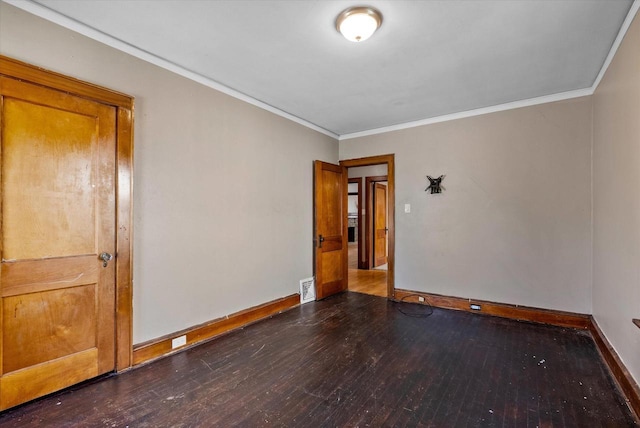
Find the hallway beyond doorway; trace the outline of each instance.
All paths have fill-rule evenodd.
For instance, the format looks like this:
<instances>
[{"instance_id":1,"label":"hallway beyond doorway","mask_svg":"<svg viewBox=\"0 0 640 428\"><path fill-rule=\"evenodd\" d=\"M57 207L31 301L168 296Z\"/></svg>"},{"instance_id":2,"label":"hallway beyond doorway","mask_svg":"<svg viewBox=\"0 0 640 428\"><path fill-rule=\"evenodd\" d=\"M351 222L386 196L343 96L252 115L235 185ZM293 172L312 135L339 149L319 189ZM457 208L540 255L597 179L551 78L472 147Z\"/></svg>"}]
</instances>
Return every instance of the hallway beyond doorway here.
<instances>
[{"instance_id":1,"label":"hallway beyond doorway","mask_svg":"<svg viewBox=\"0 0 640 428\"><path fill-rule=\"evenodd\" d=\"M349 253L348 258L349 262L348 275L348 290L354 292L362 293L376 296L387 297L387 271L378 269L366 270L357 269L357 243L349 243Z\"/></svg>"}]
</instances>

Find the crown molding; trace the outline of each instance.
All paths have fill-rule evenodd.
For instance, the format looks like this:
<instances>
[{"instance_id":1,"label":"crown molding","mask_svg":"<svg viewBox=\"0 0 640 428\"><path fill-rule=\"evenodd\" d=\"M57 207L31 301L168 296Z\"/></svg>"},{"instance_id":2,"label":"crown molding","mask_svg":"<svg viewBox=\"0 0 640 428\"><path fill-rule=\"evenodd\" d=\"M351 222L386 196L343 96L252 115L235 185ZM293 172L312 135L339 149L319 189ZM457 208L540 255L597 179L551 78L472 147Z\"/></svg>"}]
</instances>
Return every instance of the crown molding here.
<instances>
[{"instance_id":1,"label":"crown molding","mask_svg":"<svg viewBox=\"0 0 640 428\"><path fill-rule=\"evenodd\" d=\"M421 126L502 111L541 104L571 99L574 98L593 95L599 84L605 74L629 28L640 8L640 0L634 0L632 5L604 62L591 87L577 90L560 93L502 104L440 116L378 128L363 131L340 135L339 141L374 135Z\"/></svg>"},{"instance_id":2,"label":"crown molding","mask_svg":"<svg viewBox=\"0 0 640 428\"><path fill-rule=\"evenodd\" d=\"M321 133L337 140L339 135L261 101L240 92L158 56L134 46L82 23L61 14L40 4L27 0L0 0L46 20L52 22L123 52L177 74L257 107Z\"/></svg>"},{"instance_id":3,"label":"crown molding","mask_svg":"<svg viewBox=\"0 0 640 428\"><path fill-rule=\"evenodd\" d=\"M605 74L640 7L640 0L634 1L602 66L591 87L506 103L414 121L356 132L339 135L305 120L258 100L215 81L127 43L65 16L31 0L0 0L40 17L136 57L228 95L333 138L341 141L443 122L536 105L593 95Z\"/></svg>"},{"instance_id":4,"label":"crown molding","mask_svg":"<svg viewBox=\"0 0 640 428\"><path fill-rule=\"evenodd\" d=\"M591 88L593 93L595 92L605 74L629 28L640 8L640 0L634 0L634 1L624 21L616 38L613 43L608 55L607 56L600 71L595 80Z\"/></svg>"},{"instance_id":5,"label":"crown molding","mask_svg":"<svg viewBox=\"0 0 640 428\"><path fill-rule=\"evenodd\" d=\"M390 132L459 119L472 117L497 112L565 100L591 95L593 93L591 88L587 88L577 90L548 95L539 97L522 100L486 107L460 112L404 123L363 131L340 135L340 141Z\"/></svg>"}]
</instances>

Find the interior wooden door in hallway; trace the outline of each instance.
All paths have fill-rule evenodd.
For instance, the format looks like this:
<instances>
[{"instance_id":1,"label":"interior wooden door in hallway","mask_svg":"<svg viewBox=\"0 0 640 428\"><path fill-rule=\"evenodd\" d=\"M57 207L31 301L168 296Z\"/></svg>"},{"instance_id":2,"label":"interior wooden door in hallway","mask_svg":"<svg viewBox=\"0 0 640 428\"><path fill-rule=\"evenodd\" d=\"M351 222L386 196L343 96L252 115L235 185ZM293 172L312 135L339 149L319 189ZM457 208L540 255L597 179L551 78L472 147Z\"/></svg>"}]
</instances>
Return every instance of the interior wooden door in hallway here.
<instances>
[{"instance_id":1,"label":"interior wooden door in hallway","mask_svg":"<svg viewBox=\"0 0 640 428\"><path fill-rule=\"evenodd\" d=\"M0 409L7 408L115 369L115 296L116 212L116 108L63 92L0 76L1 114L1 163L2 177L0 297L2 301L0 307Z\"/></svg>"},{"instance_id":2,"label":"interior wooden door in hallway","mask_svg":"<svg viewBox=\"0 0 640 428\"><path fill-rule=\"evenodd\" d=\"M374 259L373 267L377 267L387 263L387 236L388 232L387 223L387 186L379 183L374 183Z\"/></svg>"}]
</instances>

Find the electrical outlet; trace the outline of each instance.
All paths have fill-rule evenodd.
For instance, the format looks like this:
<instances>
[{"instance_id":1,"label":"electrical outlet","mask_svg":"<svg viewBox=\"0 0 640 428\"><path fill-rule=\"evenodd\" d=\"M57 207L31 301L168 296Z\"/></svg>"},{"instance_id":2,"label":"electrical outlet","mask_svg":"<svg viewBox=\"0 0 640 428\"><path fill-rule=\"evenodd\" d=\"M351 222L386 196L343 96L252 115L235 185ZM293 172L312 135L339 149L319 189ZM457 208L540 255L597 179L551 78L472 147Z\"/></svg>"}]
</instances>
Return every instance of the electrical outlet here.
<instances>
[{"instance_id":1,"label":"electrical outlet","mask_svg":"<svg viewBox=\"0 0 640 428\"><path fill-rule=\"evenodd\" d=\"M425 300L426 299L422 296L419 296L418 299L419 302L424 302Z\"/></svg>"},{"instance_id":2,"label":"electrical outlet","mask_svg":"<svg viewBox=\"0 0 640 428\"><path fill-rule=\"evenodd\" d=\"M475 304L471 304L470 307L470 309L480 311L481 309L481 305Z\"/></svg>"},{"instance_id":3,"label":"electrical outlet","mask_svg":"<svg viewBox=\"0 0 640 428\"><path fill-rule=\"evenodd\" d=\"M182 335L182 336L172 339L172 349L175 349L186 345L187 341L186 335Z\"/></svg>"}]
</instances>

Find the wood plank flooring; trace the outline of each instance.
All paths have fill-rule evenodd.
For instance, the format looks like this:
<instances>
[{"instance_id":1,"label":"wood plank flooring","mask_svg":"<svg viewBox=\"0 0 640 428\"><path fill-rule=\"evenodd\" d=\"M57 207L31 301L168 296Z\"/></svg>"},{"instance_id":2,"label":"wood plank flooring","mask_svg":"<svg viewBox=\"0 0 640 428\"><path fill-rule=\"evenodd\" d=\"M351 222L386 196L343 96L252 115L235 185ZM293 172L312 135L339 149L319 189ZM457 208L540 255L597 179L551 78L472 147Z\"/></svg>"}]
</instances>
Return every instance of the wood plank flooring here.
<instances>
[{"instance_id":1,"label":"wood plank flooring","mask_svg":"<svg viewBox=\"0 0 640 428\"><path fill-rule=\"evenodd\" d=\"M362 270L358 269L358 250L357 243L349 243L348 252L348 290L354 292L369 294L383 297L387 297L387 274L386 270Z\"/></svg>"},{"instance_id":2,"label":"wood plank flooring","mask_svg":"<svg viewBox=\"0 0 640 428\"><path fill-rule=\"evenodd\" d=\"M0 417L1 427L264 427L570 427L633 427L635 422L601 360L590 336L585 332L440 309L427 318L412 317L401 313L426 314L428 307L390 302L383 298L356 293L344 293L325 300L306 304L204 344L120 375L88 383L2 413Z\"/></svg>"},{"instance_id":3,"label":"wood plank flooring","mask_svg":"<svg viewBox=\"0 0 640 428\"><path fill-rule=\"evenodd\" d=\"M387 296L387 272L380 270L368 270L348 269L348 290L350 291L385 297Z\"/></svg>"}]
</instances>

